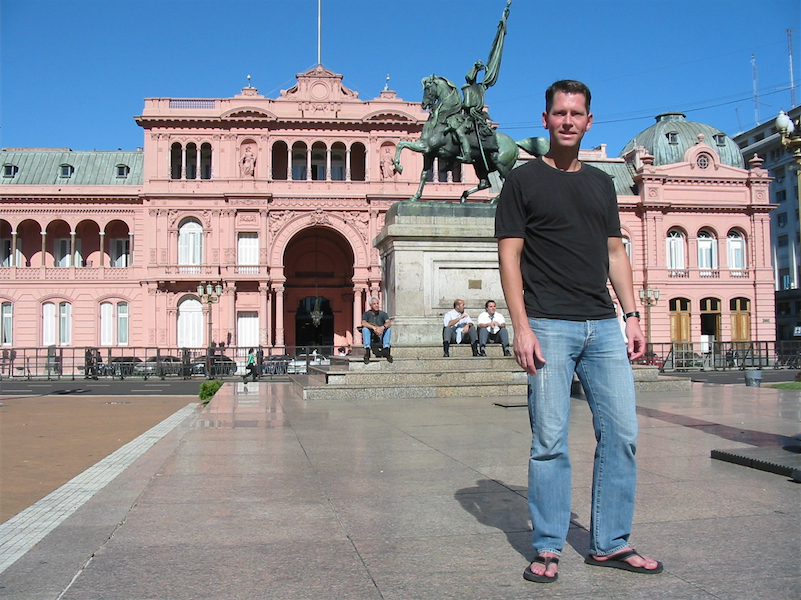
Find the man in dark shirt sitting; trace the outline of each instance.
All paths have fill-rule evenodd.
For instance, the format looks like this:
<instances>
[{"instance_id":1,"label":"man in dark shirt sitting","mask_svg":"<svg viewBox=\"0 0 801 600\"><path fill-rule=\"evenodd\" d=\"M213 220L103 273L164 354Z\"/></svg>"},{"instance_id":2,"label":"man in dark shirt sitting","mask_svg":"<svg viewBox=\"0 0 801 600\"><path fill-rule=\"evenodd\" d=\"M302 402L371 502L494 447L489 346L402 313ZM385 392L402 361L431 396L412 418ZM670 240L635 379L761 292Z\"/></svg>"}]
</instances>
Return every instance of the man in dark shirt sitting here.
<instances>
[{"instance_id":1,"label":"man in dark shirt sitting","mask_svg":"<svg viewBox=\"0 0 801 600\"><path fill-rule=\"evenodd\" d=\"M380 341L383 355L390 363L393 362L390 350L391 342L391 321L387 313L379 309L380 302L377 297L370 298L370 310L366 311L363 315L361 324L362 328L363 344L365 349L364 362L368 364L371 354L371 339L374 334ZM376 357L381 357L378 353Z\"/></svg>"}]
</instances>

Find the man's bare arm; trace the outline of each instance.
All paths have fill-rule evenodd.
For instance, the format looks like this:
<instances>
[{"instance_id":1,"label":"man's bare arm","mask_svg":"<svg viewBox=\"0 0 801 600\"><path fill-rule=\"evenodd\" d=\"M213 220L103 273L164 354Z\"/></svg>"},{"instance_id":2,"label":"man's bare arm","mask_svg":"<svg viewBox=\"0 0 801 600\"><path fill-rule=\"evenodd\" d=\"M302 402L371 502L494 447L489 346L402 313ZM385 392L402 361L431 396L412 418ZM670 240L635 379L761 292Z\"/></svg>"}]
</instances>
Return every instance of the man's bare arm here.
<instances>
[{"instance_id":1,"label":"man's bare arm","mask_svg":"<svg viewBox=\"0 0 801 600\"><path fill-rule=\"evenodd\" d=\"M609 279L622 308L624 314L635 311L637 307L633 289L633 280L630 262L621 238L611 236L608 240L609 264ZM626 320L625 329L626 327L627 347L630 360L635 360L641 357L645 352L646 342L638 318L634 317Z\"/></svg>"},{"instance_id":2,"label":"man's bare arm","mask_svg":"<svg viewBox=\"0 0 801 600\"><path fill-rule=\"evenodd\" d=\"M503 289L514 331L514 350L517 363L528 373L534 375L537 371L537 364L545 363L538 339L530 327L526 313L523 292L523 283L521 267L521 259L524 242L523 238L503 238L498 241L500 274Z\"/></svg>"}]
</instances>

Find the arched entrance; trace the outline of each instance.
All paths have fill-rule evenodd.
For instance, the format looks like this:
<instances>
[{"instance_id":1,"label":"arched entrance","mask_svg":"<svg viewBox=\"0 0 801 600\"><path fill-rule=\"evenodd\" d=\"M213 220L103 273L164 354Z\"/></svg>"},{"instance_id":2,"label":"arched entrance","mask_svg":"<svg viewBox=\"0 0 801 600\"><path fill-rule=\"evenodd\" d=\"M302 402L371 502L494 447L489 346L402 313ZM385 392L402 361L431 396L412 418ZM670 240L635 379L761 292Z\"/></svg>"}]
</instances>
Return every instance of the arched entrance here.
<instances>
[{"instance_id":1,"label":"arched entrance","mask_svg":"<svg viewBox=\"0 0 801 600\"><path fill-rule=\"evenodd\" d=\"M353 338L353 276L354 254L347 239L335 230L325 226L313 226L299 232L289 241L284 255L285 291L285 341L296 346L318 346L321 353L330 354L332 348L351 345ZM319 326L314 324L311 316L317 298L322 316Z\"/></svg>"}]
</instances>

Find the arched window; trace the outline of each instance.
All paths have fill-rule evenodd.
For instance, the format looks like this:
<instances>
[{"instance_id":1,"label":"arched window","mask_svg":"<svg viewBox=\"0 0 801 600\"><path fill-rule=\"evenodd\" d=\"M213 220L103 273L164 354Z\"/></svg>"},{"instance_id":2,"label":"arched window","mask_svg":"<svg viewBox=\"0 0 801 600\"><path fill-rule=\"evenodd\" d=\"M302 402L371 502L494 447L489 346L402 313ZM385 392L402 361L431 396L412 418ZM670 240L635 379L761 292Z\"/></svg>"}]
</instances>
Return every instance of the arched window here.
<instances>
[{"instance_id":1,"label":"arched window","mask_svg":"<svg viewBox=\"0 0 801 600\"><path fill-rule=\"evenodd\" d=\"M0 324L0 344L5 345L13 345L13 304L10 302L3 302L0 306L0 318L2 321Z\"/></svg>"},{"instance_id":2,"label":"arched window","mask_svg":"<svg viewBox=\"0 0 801 600\"><path fill-rule=\"evenodd\" d=\"M194 219L187 219L179 226L178 247L178 256L179 272L187 274L199 274L202 262L203 248L203 229L200 223Z\"/></svg>"},{"instance_id":3,"label":"arched window","mask_svg":"<svg viewBox=\"0 0 801 600\"><path fill-rule=\"evenodd\" d=\"M287 180L287 172L288 168L287 164L288 148L286 143L282 141L276 141L272 147L272 180Z\"/></svg>"},{"instance_id":4,"label":"arched window","mask_svg":"<svg viewBox=\"0 0 801 600\"><path fill-rule=\"evenodd\" d=\"M311 158L312 172L311 171L312 179L322 181L326 180L326 176L327 150L325 144L321 142L315 142L312 146L312 154Z\"/></svg>"},{"instance_id":5,"label":"arched window","mask_svg":"<svg viewBox=\"0 0 801 600\"><path fill-rule=\"evenodd\" d=\"M197 179L197 147L195 143L189 143L186 147L186 164L185 175L186 179Z\"/></svg>"},{"instance_id":6,"label":"arched window","mask_svg":"<svg viewBox=\"0 0 801 600\"><path fill-rule=\"evenodd\" d=\"M71 304L68 302L61 302L57 305L52 302L47 302L42 305L42 343L44 346L57 345L69 345L71 342Z\"/></svg>"},{"instance_id":7,"label":"arched window","mask_svg":"<svg viewBox=\"0 0 801 600\"><path fill-rule=\"evenodd\" d=\"M170 153L171 165L171 179L182 179L182 147L180 143L177 142L172 144Z\"/></svg>"},{"instance_id":8,"label":"arched window","mask_svg":"<svg viewBox=\"0 0 801 600\"><path fill-rule=\"evenodd\" d=\"M178 348L198 348L203 347L203 317L202 306L199 300L193 297L187 297L178 304L177 341Z\"/></svg>"},{"instance_id":9,"label":"arched window","mask_svg":"<svg viewBox=\"0 0 801 600\"><path fill-rule=\"evenodd\" d=\"M703 230L699 232L697 240L698 250L698 266L701 277L711 277L717 275L718 265L717 245L716 240L712 234L708 230Z\"/></svg>"},{"instance_id":10,"label":"arched window","mask_svg":"<svg viewBox=\"0 0 801 600\"><path fill-rule=\"evenodd\" d=\"M364 145L360 142L356 142L351 147L350 155L351 181L365 181L366 177L366 150Z\"/></svg>"},{"instance_id":11,"label":"arched window","mask_svg":"<svg viewBox=\"0 0 801 600\"><path fill-rule=\"evenodd\" d=\"M682 276L686 268L685 263L685 239L683 234L679 230L669 230L666 241L666 254L667 266L670 276Z\"/></svg>"},{"instance_id":12,"label":"arched window","mask_svg":"<svg viewBox=\"0 0 801 600\"><path fill-rule=\"evenodd\" d=\"M305 143L301 142L296 142L292 148L292 179L301 181L306 180L307 176L306 162L307 158L307 148Z\"/></svg>"},{"instance_id":13,"label":"arched window","mask_svg":"<svg viewBox=\"0 0 801 600\"><path fill-rule=\"evenodd\" d=\"M741 233L736 230L732 230L728 233L727 242L727 258L728 266L731 271L736 271L741 272L747 269L745 241Z\"/></svg>"},{"instance_id":14,"label":"arched window","mask_svg":"<svg viewBox=\"0 0 801 600\"><path fill-rule=\"evenodd\" d=\"M629 237L623 236L622 238L622 242L624 246L624 248L629 259L631 261L632 254L631 241Z\"/></svg>"},{"instance_id":15,"label":"arched window","mask_svg":"<svg viewBox=\"0 0 801 600\"><path fill-rule=\"evenodd\" d=\"M345 170L346 162L345 158L346 150L344 143L340 142L336 142L332 145L331 152L331 179L335 181L345 181Z\"/></svg>"},{"instance_id":16,"label":"arched window","mask_svg":"<svg viewBox=\"0 0 801 600\"><path fill-rule=\"evenodd\" d=\"M212 161L212 148L210 143L202 143L200 150L200 179L211 179Z\"/></svg>"},{"instance_id":17,"label":"arched window","mask_svg":"<svg viewBox=\"0 0 801 600\"><path fill-rule=\"evenodd\" d=\"M100 345L104 346L123 345L128 345L129 335L129 306L127 302L116 302L116 316L114 311L115 305L110 302L103 302L100 306Z\"/></svg>"}]
</instances>

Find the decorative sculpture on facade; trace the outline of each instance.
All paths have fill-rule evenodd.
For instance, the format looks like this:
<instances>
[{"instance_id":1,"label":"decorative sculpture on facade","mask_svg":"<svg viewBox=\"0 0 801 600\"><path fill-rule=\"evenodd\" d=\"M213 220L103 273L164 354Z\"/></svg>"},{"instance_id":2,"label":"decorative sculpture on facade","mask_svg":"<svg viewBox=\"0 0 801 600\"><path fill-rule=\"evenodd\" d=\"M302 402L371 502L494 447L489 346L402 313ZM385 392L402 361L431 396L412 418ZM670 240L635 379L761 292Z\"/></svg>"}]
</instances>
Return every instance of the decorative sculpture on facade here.
<instances>
[{"instance_id":1,"label":"decorative sculpture on facade","mask_svg":"<svg viewBox=\"0 0 801 600\"><path fill-rule=\"evenodd\" d=\"M464 203L470 194L490 187L489 173L496 172L503 179L514 166L519 155L518 146L537 157L548 150L548 141L543 138L530 138L516 142L510 137L492 129L489 114L483 109L486 90L498 80L511 0L507 1L486 65L480 60L474 63L465 77L466 81L461 94L453 82L443 77L432 75L422 80L424 91L422 107L431 113L422 130L420 141L414 142L402 141L398 144L393 162L396 172L402 173L403 168L400 163L401 152L405 148L424 154L424 164L417 192L411 197L411 201L419 200L426 182L431 174L435 158L439 159L440 171L453 171L457 162L473 164L479 182L478 186L466 190L461 194L460 202ZM482 81L478 82L478 76L483 70L484 74Z\"/></svg>"}]
</instances>

